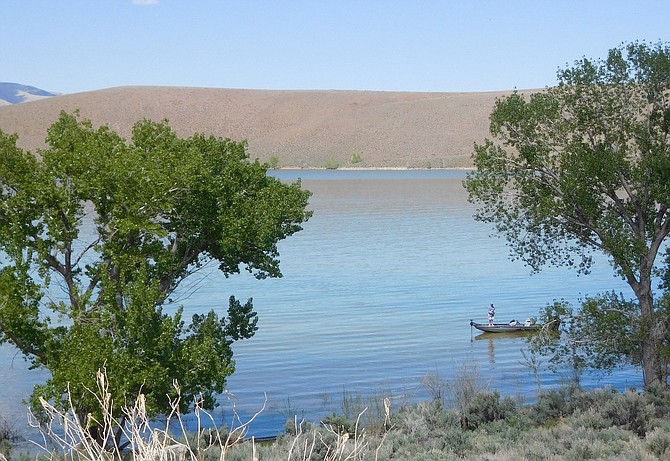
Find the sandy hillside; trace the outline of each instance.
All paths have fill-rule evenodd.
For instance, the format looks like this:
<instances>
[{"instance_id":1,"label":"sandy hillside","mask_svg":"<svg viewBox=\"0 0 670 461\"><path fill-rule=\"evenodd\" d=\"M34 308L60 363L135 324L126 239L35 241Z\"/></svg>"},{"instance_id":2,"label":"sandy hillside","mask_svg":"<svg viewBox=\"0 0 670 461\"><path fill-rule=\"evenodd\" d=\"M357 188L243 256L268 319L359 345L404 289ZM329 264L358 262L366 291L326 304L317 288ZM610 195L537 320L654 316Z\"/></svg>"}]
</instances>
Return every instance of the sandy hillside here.
<instances>
[{"instance_id":1,"label":"sandy hillside","mask_svg":"<svg viewBox=\"0 0 670 461\"><path fill-rule=\"evenodd\" d=\"M272 91L171 87L119 87L90 92L66 95L20 104L0 107L0 129L7 133L18 133L20 147L33 151L43 147L47 127L56 120L60 110L71 112L77 109L96 126L106 124L127 138L133 122L145 118L156 120L168 119L172 127L182 136L197 132L248 141L250 157L268 161L272 155L278 158L280 166L321 167L328 165L370 167L469 167L473 143L484 139L488 133L488 117L496 98L507 93L426 93L347 91ZM353 155L359 156L363 160L352 165Z\"/></svg>"}]
</instances>

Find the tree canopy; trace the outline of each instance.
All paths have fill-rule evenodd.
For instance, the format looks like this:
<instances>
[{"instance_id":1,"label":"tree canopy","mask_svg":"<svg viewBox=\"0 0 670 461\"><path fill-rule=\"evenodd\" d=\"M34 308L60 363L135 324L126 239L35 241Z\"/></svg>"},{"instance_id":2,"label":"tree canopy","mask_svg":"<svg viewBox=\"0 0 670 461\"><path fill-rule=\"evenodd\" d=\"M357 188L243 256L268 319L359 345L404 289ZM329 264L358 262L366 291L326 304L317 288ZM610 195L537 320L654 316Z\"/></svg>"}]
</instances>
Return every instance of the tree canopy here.
<instances>
[{"instance_id":1,"label":"tree canopy","mask_svg":"<svg viewBox=\"0 0 670 461\"><path fill-rule=\"evenodd\" d=\"M479 204L476 219L494 224L500 236L506 238L514 258L519 258L536 271L547 264L570 266L583 273L588 273L595 251L608 255L614 269L630 286L634 295L634 304L619 296L607 294L587 300L581 310L570 315L568 324L577 337L571 337L570 348L577 347L592 366L612 367L614 358L642 364L645 386L667 386L669 360L670 308L666 291L659 293L658 255L665 249L670 227L670 47L664 43L650 44L635 41L610 50L606 59L582 59L558 73L559 85L527 95L516 92L497 101L490 117L490 129L493 139L475 146L474 159L476 170L467 176L466 185L471 201Z\"/></svg>"},{"instance_id":2,"label":"tree canopy","mask_svg":"<svg viewBox=\"0 0 670 461\"><path fill-rule=\"evenodd\" d=\"M176 288L205 265L215 265L227 277L246 269L258 278L280 277L277 242L299 231L311 213L306 210L310 193L301 189L300 183L286 184L266 175L266 166L247 159L246 143L196 134L182 139L165 122L138 121L128 142L105 125L95 129L89 121L63 112L48 131L47 147L36 156L17 147L17 136L0 132L0 341L16 345L34 367L45 367L52 373L48 381L35 389L34 396L45 396L59 402L69 392L77 412L96 414L98 404L90 390L96 389L96 372L106 368L111 393L119 404L132 402L140 392L146 395L148 413L155 415L169 409L169 399L175 397L174 380L180 382L180 411L187 411L198 397L207 409L214 407L216 394L223 391L227 376L234 372L232 342L254 336L257 320L251 299L243 304L233 297L211 300L212 310L196 314L187 323L181 307L164 309Z\"/></svg>"}]
</instances>

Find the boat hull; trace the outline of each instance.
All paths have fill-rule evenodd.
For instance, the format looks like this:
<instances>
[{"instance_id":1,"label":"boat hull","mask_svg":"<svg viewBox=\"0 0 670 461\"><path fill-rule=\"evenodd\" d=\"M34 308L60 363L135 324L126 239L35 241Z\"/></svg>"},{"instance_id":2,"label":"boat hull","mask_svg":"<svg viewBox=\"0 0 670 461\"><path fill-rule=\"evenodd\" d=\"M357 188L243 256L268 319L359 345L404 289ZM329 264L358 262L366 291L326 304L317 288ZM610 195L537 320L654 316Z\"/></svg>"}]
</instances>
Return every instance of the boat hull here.
<instances>
[{"instance_id":1,"label":"boat hull","mask_svg":"<svg viewBox=\"0 0 670 461\"><path fill-rule=\"evenodd\" d=\"M537 331L541 329L543 325L538 325L536 324L527 326L523 324L512 325L508 324L496 324L490 325L486 324L482 324L471 321L470 325L479 330L484 332L495 333L529 332Z\"/></svg>"}]
</instances>

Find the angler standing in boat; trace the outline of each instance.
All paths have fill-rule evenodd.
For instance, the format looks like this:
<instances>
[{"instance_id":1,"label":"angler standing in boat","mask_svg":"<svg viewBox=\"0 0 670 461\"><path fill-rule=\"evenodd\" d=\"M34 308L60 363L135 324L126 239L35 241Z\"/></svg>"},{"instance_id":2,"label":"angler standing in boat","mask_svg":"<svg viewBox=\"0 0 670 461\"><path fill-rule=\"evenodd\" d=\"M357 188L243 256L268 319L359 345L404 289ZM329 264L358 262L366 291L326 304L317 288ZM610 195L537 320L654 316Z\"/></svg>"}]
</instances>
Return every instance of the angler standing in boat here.
<instances>
[{"instance_id":1,"label":"angler standing in boat","mask_svg":"<svg viewBox=\"0 0 670 461\"><path fill-rule=\"evenodd\" d=\"M488 309L488 324L489 326L493 326L495 315L495 308L494 304L490 304L490 306Z\"/></svg>"}]
</instances>

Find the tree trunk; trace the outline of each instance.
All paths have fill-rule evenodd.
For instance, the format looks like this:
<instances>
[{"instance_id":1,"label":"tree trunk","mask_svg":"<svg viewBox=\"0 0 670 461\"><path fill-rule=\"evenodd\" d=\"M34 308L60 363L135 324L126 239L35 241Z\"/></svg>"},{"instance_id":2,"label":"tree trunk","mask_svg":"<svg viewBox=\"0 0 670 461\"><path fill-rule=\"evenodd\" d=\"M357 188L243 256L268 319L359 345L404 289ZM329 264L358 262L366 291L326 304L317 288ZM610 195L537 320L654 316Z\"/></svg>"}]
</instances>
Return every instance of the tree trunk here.
<instances>
[{"instance_id":1,"label":"tree trunk","mask_svg":"<svg viewBox=\"0 0 670 461\"><path fill-rule=\"evenodd\" d=\"M662 355L662 344L668 332L664 325L657 321L653 321L648 328L642 343L642 363L645 389L658 388L668 388L668 366L667 362Z\"/></svg>"},{"instance_id":2,"label":"tree trunk","mask_svg":"<svg viewBox=\"0 0 670 461\"><path fill-rule=\"evenodd\" d=\"M651 276L647 278L635 287L633 287L638 299L641 311L641 323L640 327L642 332L641 347L641 356L644 384L645 389L658 388L668 388L668 361L662 356L662 347L666 337L669 332L666 324L663 320L658 318L654 310L654 303L653 294L651 288Z\"/></svg>"}]
</instances>

